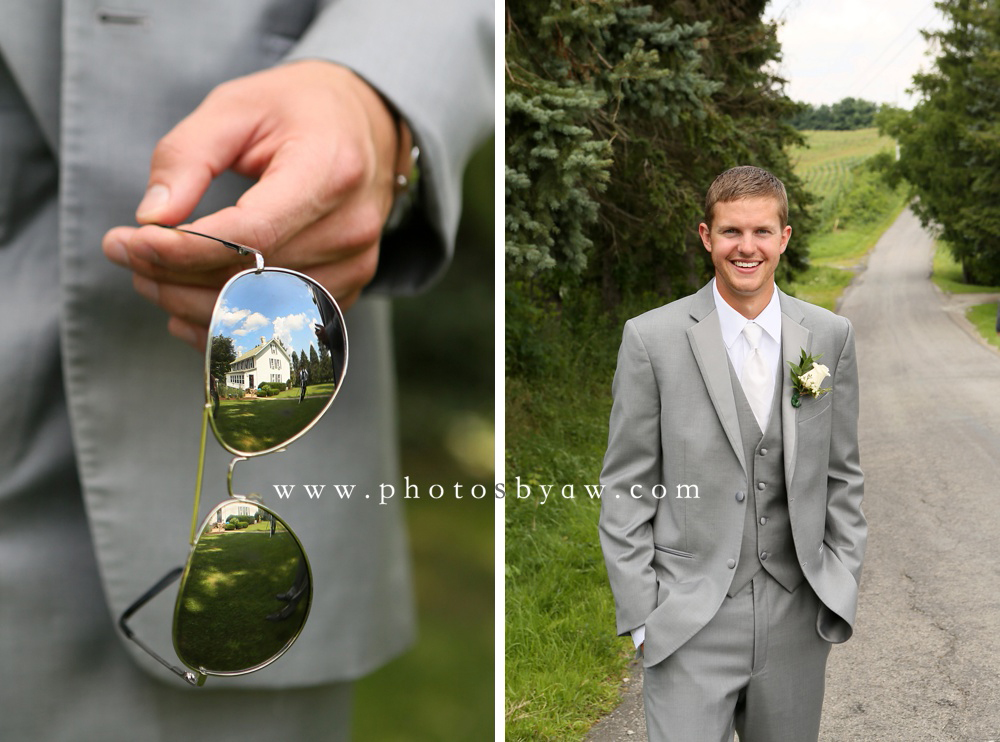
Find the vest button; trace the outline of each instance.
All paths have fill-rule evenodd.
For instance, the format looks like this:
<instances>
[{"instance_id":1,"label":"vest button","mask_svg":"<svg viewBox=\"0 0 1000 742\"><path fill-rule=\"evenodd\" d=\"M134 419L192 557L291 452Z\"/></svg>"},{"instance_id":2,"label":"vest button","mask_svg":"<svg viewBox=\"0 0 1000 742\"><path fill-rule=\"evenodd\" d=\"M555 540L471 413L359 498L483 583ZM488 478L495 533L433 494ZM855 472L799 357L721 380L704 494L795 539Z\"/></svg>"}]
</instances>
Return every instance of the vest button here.
<instances>
[{"instance_id":1,"label":"vest button","mask_svg":"<svg viewBox=\"0 0 1000 742\"><path fill-rule=\"evenodd\" d=\"M730 569L734 569L736 565L736 561L730 558L727 562L727 567Z\"/></svg>"},{"instance_id":2,"label":"vest button","mask_svg":"<svg viewBox=\"0 0 1000 742\"><path fill-rule=\"evenodd\" d=\"M765 525L767 521L767 517L761 517L759 522L760 522L761 525Z\"/></svg>"},{"instance_id":3,"label":"vest button","mask_svg":"<svg viewBox=\"0 0 1000 742\"><path fill-rule=\"evenodd\" d=\"M745 498L745 495L743 491L738 491L735 496L736 501L739 502L743 502Z\"/></svg>"},{"instance_id":4,"label":"vest button","mask_svg":"<svg viewBox=\"0 0 1000 742\"><path fill-rule=\"evenodd\" d=\"M765 551L760 553L760 560L762 561L766 561L768 557L768 552Z\"/></svg>"},{"instance_id":5,"label":"vest button","mask_svg":"<svg viewBox=\"0 0 1000 742\"><path fill-rule=\"evenodd\" d=\"M765 456L767 453L767 448L761 448L759 452L761 456Z\"/></svg>"},{"instance_id":6,"label":"vest button","mask_svg":"<svg viewBox=\"0 0 1000 742\"><path fill-rule=\"evenodd\" d=\"M766 484L763 482L759 482L757 485L758 490L762 491L766 488Z\"/></svg>"}]
</instances>

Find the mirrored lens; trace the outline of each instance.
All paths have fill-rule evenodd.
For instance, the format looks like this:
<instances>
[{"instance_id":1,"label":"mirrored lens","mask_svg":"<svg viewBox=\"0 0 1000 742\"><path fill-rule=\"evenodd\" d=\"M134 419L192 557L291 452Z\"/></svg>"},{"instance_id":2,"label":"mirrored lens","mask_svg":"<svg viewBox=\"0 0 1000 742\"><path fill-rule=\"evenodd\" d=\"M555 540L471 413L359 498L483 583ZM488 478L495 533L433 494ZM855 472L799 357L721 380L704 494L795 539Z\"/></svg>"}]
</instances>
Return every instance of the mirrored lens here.
<instances>
[{"instance_id":1,"label":"mirrored lens","mask_svg":"<svg viewBox=\"0 0 1000 742\"><path fill-rule=\"evenodd\" d=\"M307 430L327 409L343 380L347 362L347 335L339 307L324 288L296 272L268 268L259 273L250 271L237 275L224 287L216 306L209 332L210 343L207 354L208 397L212 405L211 418L216 436L227 449L238 455L262 453L282 447Z\"/></svg>"},{"instance_id":2,"label":"mirrored lens","mask_svg":"<svg viewBox=\"0 0 1000 742\"><path fill-rule=\"evenodd\" d=\"M312 596L310 572L303 548L284 522L270 510L251 501L232 499L219 504L210 515L192 549L179 592L174 616L174 642L178 657L190 668L211 674L238 674L260 668L280 656L298 636L306 620Z\"/></svg>"}]
</instances>

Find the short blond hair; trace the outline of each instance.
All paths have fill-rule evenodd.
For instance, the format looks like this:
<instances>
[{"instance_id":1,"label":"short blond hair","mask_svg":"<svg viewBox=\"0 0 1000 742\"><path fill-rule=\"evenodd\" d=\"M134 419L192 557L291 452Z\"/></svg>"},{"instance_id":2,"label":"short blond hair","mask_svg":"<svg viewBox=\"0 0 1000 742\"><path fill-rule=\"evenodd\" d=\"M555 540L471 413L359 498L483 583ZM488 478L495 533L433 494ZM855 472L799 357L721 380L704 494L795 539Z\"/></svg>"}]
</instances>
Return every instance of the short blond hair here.
<instances>
[{"instance_id":1,"label":"short blond hair","mask_svg":"<svg viewBox=\"0 0 1000 742\"><path fill-rule=\"evenodd\" d=\"M770 197L777 201L779 217L782 229L787 225L788 215L788 203L786 189L781 180L766 170L753 166L737 166L722 173L713 181L706 194L704 218L707 225L712 226L715 204L721 202L725 203L738 201L750 198Z\"/></svg>"}]
</instances>

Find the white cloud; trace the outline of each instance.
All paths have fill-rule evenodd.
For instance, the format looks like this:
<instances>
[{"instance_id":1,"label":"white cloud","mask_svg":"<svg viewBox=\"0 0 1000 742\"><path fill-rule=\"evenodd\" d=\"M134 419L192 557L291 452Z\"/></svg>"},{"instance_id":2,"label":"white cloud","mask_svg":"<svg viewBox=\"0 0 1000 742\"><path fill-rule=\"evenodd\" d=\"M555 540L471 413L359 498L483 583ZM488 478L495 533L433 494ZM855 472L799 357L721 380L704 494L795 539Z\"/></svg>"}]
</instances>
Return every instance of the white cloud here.
<instances>
[{"instance_id":1,"label":"white cloud","mask_svg":"<svg viewBox=\"0 0 1000 742\"><path fill-rule=\"evenodd\" d=\"M234 310L224 304L219 310L217 317L221 323L227 326L233 326L240 322L250 315L250 311L246 309L238 309Z\"/></svg>"},{"instance_id":2,"label":"white cloud","mask_svg":"<svg viewBox=\"0 0 1000 742\"><path fill-rule=\"evenodd\" d=\"M247 313L241 326L233 331L234 335L242 336L258 330L271 324L270 320L259 312Z\"/></svg>"},{"instance_id":3,"label":"white cloud","mask_svg":"<svg viewBox=\"0 0 1000 742\"><path fill-rule=\"evenodd\" d=\"M274 336L282 340L286 347L290 349L294 347L292 336L292 332L298 332L310 327L319 321L314 318L310 318L304 313L299 313L276 318L273 323L274 327Z\"/></svg>"}]
</instances>

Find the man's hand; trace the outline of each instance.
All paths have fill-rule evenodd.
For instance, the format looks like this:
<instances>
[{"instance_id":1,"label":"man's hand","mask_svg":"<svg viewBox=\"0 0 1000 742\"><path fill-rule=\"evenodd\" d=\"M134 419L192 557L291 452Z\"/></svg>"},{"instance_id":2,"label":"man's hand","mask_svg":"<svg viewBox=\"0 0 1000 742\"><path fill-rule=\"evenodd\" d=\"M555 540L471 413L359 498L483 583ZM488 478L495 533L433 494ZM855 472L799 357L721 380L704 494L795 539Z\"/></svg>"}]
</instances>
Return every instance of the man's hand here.
<instances>
[{"instance_id":1,"label":"man's hand","mask_svg":"<svg viewBox=\"0 0 1000 742\"><path fill-rule=\"evenodd\" d=\"M303 271L327 287L344 308L352 303L375 274L381 230L393 202L395 173L408 172L409 132L399 136L392 115L379 95L353 72L329 62L311 60L288 64L224 83L211 92L197 109L173 128L155 147L146 194L135 213L138 223L179 224L190 215L214 178L228 169L258 180L235 204L187 225L195 230L262 250L268 263ZM212 307L224 280L249 264L235 253L192 236L157 228L114 227L105 235L102 247L107 258L132 270L135 290L170 313L169 332L200 349L205 345Z\"/></svg>"}]
</instances>

